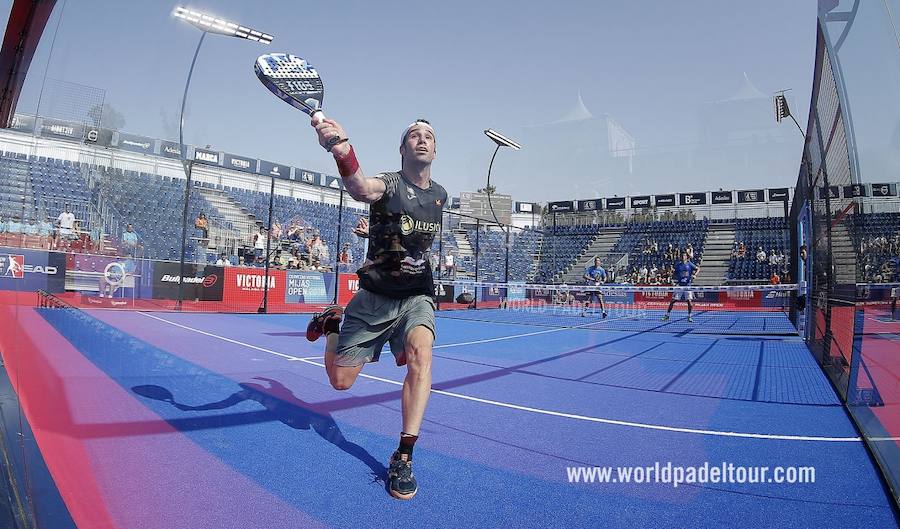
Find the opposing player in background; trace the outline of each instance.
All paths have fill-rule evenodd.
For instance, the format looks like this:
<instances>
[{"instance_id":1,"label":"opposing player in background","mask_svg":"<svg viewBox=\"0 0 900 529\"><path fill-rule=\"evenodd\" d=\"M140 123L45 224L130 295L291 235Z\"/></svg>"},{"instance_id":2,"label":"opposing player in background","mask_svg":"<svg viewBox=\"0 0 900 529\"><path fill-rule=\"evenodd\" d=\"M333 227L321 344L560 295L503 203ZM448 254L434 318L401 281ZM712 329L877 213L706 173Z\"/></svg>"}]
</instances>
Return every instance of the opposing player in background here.
<instances>
[{"instance_id":1,"label":"opposing player in background","mask_svg":"<svg viewBox=\"0 0 900 529\"><path fill-rule=\"evenodd\" d=\"M326 335L325 365L330 382L336 390L350 389L366 362L377 361L385 343L389 341L397 366L408 366L402 392L402 428L398 447L390 459L388 487L392 497L409 500L417 493L417 482L412 472L413 449L419 434L431 388L432 345L435 337L435 329L432 270L427 253L439 229L447 194L444 188L431 179L431 166L436 154L434 129L427 121L418 120L404 129L400 144L402 170L367 177L361 169L343 128L334 120L326 119L316 126L320 144L333 154L347 190L354 199L371 204L368 231L369 244L365 262L359 270L360 288L346 308L341 326L341 307L333 306L312 318L306 336L313 341L322 334Z\"/></svg>"},{"instance_id":2,"label":"opposing player in background","mask_svg":"<svg viewBox=\"0 0 900 529\"><path fill-rule=\"evenodd\" d=\"M601 265L601 260L599 256L594 256L593 265L586 268L583 277L587 285L598 287L605 283L607 276L606 270ZM605 309L603 295L601 290L588 290L588 297L585 301L581 315L582 317L586 316L587 311L591 303L596 299L604 319L608 316Z\"/></svg>"},{"instance_id":3,"label":"opposing player in background","mask_svg":"<svg viewBox=\"0 0 900 529\"><path fill-rule=\"evenodd\" d=\"M681 258L681 262L675 265L673 279L677 286L687 287L692 285L693 280L699 272L701 268L689 261L688 253L683 252ZM674 292L666 313L662 320L666 321L670 318L670 314L676 301L686 301L688 309L688 321L693 322L692 314L693 304L693 293L689 290L682 290Z\"/></svg>"}]
</instances>

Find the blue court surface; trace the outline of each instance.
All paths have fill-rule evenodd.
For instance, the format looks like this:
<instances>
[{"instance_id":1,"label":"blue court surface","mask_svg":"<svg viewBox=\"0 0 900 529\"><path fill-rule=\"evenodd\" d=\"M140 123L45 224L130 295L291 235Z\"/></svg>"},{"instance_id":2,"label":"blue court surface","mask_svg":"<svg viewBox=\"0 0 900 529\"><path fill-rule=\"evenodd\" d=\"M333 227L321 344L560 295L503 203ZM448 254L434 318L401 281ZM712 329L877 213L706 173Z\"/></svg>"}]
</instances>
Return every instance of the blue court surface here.
<instances>
[{"instance_id":1,"label":"blue court surface","mask_svg":"<svg viewBox=\"0 0 900 529\"><path fill-rule=\"evenodd\" d=\"M434 388L414 458L420 493L408 503L391 499L385 490L386 461L395 448L400 427L400 392L405 370L396 367L389 353L368 367L348 392L331 389L321 361L323 342L309 343L303 337L306 315L239 315L28 309L20 314L30 355L19 359L19 376L34 377L31 388L51 388L54 405L43 420L32 406L32 424L42 446L66 446L68 460L44 454L61 494L76 521L96 517L115 527L704 527L896 527L897 520L878 473L827 380L799 337L678 332L664 329L625 330L614 322L571 328L439 316L433 370ZM769 467L764 483L742 483L668 483L645 467L664 467ZM584 483L586 467L610 467L617 482L620 468L637 466L645 483ZM814 483L773 483L774 467L814 467Z\"/></svg>"}]
</instances>

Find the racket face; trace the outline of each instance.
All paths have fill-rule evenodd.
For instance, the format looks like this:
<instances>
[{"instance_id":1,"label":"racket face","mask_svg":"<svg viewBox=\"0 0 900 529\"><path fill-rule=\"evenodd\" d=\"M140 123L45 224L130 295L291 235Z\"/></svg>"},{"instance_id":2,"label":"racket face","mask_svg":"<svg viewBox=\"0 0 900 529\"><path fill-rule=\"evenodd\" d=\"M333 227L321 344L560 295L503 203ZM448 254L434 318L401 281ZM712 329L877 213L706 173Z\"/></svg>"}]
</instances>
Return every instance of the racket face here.
<instances>
[{"instance_id":1,"label":"racket face","mask_svg":"<svg viewBox=\"0 0 900 529\"><path fill-rule=\"evenodd\" d=\"M260 56L256 61L254 69L257 76L263 85L282 100L310 115L321 109L324 96L324 87L317 71L306 60L294 55L282 53L274 53Z\"/></svg>"}]
</instances>

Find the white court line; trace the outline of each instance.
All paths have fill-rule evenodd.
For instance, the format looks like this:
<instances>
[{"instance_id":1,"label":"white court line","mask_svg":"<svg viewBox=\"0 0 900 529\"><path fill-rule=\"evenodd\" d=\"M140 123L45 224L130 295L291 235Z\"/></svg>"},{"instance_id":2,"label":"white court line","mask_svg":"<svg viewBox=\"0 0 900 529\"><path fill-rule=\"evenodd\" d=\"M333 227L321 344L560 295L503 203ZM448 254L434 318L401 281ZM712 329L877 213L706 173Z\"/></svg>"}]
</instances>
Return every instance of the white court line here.
<instances>
[{"instance_id":1,"label":"white court line","mask_svg":"<svg viewBox=\"0 0 900 529\"><path fill-rule=\"evenodd\" d=\"M857 437L827 437L750 433L686 428L619 420L560 412L480 398L458 393L441 390L431 389L432 393L474 402L539 414L597 423L653 430L713 436L774 440L800 441L841 442L859 442L863 439ZM170 325L252 349L296 361L302 362L324 368L324 364L305 358L296 357L250 344L242 342L174 322L143 312L137 313ZM361 373L358 376L402 387L402 382ZM874 438L875 441L900 440L900 438Z\"/></svg>"}]
</instances>

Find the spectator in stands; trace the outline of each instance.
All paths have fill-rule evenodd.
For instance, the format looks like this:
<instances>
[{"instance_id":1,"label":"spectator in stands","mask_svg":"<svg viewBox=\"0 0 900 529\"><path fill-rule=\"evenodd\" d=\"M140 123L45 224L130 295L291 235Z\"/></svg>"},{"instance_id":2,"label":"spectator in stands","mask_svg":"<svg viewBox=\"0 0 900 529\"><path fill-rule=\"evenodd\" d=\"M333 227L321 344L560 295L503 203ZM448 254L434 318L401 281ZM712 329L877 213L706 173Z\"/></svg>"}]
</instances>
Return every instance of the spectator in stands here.
<instances>
[{"instance_id":1,"label":"spectator in stands","mask_svg":"<svg viewBox=\"0 0 900 529\"><path fill-rule=\"evenodd\" d=\"M445 256L444 268L448 277L455 277L456 273L455 260L455 256L453 250L447 252Z\"/></svg>"},{"instance_id":2,"label":"spectator in stands","mask_svg":"<svg viewBox=\"0 0 900 529\"><path fill-rule=\"evenodd\" d=\"M257 260L261 260L264 253L265 253L267 245L267 235L265 227L260 226L257 234L254 234L253 238L254 248L255 252L254 253Z\"/></svg>"},{"instance_id":3,"label":"spectator in stands","mask_svg":"<svg viewBox=\"0 0 900 529\"><path fill-rule=\"evenodd\" d=\"M227 256L228 255L224 252L223 252L219 254L219 258L218 259L215 263L216 266L222 266L224 267L231 266L231 263Z\"/></svg>"},{"instance_id":4,"label":"spectator in stands","mask_svg":"<svg viewBox=\"0 0 900 529\"><path fill-rule=\"evenodd\" d=\"M272 227L271 231L271 235L272 239L276 241L280 241L282 237L283 233L281 225L276 221L274 221Z\"/></svg>"},{"instance_id":5,"label":"spectator in stands","mask_svg":"<svg viewBox=\"0 0 900 529\"><path fill-rule=\"evenodd\" d=\"M805 263L807 259L808 253L807 246L805 245L801 245L799 253L800 253L800 259Z\"/></svg>"},{"instance_id":6,"label":"spectator in stands","mask_svg":"<svg viewBox=\"0 0 900 529\"><path fill-rule=\"evenodd\" d=\"M770 283L773 285L779 285L781 282L781 278L777 271L773 271L773 272L770 278Z\"/></svg>"},{"instance_id":7,"label":"spectator in stands","mask_svg":"<svg viewBox=\"0 0 900 529\"><path fill-rule=\"evenodd\" d=\"M200 212L195 222L195 228L201 231L202 239L208 239L209 227L207 218L203 212Z\"/></svg>"},{"instance_id":8,"label":"spectator in stands","mask_svg":"<svg viewBox=\"0 0 900 529\"><path fill-rule=\"evenodd\" d=\"M778 264L777 254L776 253L774 248L771 248L768 257L768 261L769 265L774 266Z\"/></svg>"},{"instance_id":9,"label":"spectator in stands","mask_svg":"<svg viewBox=\"0 0 900 529\"><path fill-rule=\"evenodd\" d=\"M339 271L349 271L351 262L350 248L350 244L346 243L343 247L341 252L339 256Z\"/></svg>"},{"instance_id":10,"label":"spectator in stands","mask_svg":"<svg viewBox=\"0 0 900 529\"><path fill-rule=\"evenodd\" d=\"M758 250L756 255L757 261L763 263L767 261L767 255L763 248L758 246Z\"/></svg>"},{"instance_id":11,"label":"spectator in stands","mask_svg":"<svg viewBox=\"0 0 900 529\"><path fill-rule=\"evenodd\" d=\"M688 255L688 259L693 261L694 257L694 249L691 243L688 243L685 251Z\"/></svg>"},{"instance_id":12,"label":"spectator in stands","mask_svg":"<svg viewBox=\"0 0 900 529\"><path fill-rule=\"evenodd\" d=\"M21 234L23 231L23 227L21 223L16 219L13 218L9 220L6 226L7 232L13 234Z\"/></svg>"},{"instance_id":13,"label":"spectator in stands","mask_svg":"<svg viewBox=\"0 0 900 529\"><path fill-rule=\"evenodd\" d=\"M743 259L746 255L747 251L746 246L744 242L740 242L738 250L738 257Z\"/></svg>"},{"instance_id":14,"label":"spectator in stands","mask_svg":"<svg viewBox=\"0 0 900 529\"><path fill-rule=\"evenodd\" d=\"M125 254L130 257L134 257L137 255L138 239L138 234L135 232L132 224L128 224L125 231L122 234L122 239L123 249L125 250Z\"/></svg>"},{"instance_id":15,"label":"spectator in stands","mask_svg":"<svg viewBox=\"0 0 900 529\"><path fill-rule=\"evenodd\" d=\"M76 218L73 213L71 213L69 204L65 204L63 212L59 214L56 220L57 231L54 243L54 247L58 247L60 239L67 240L73 238Z\"/></svg>"}]
</instances>

